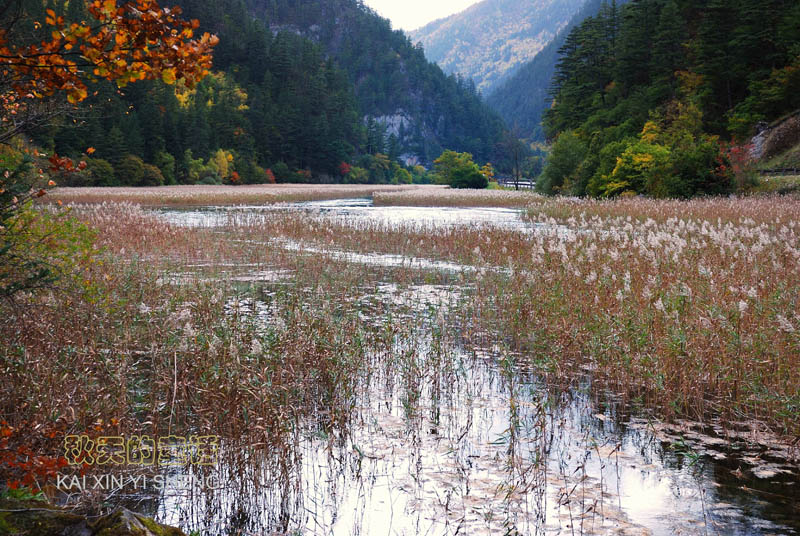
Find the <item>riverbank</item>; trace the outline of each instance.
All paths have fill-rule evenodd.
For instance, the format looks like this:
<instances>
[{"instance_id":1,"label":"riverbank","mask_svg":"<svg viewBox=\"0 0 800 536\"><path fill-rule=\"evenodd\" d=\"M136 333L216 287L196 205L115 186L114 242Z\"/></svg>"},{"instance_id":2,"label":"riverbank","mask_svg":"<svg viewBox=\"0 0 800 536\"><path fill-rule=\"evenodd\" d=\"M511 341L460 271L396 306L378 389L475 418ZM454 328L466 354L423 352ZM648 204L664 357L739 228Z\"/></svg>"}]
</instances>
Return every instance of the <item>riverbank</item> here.
<instances>
[{"instance_id":1,"label":"riverbank","mask_svg":"<svg viewBox=\"0 0 800 536\"><path fill-rule=\"evenodd\" d=\"M38 500L13 500L0 498L0 534L11 536L43 536L66 535L97 536L186 536L184 532L176 528L158 524L151 518L137 514L121 507L109 514L88 516Z\"/></svg>"}]
</instances>

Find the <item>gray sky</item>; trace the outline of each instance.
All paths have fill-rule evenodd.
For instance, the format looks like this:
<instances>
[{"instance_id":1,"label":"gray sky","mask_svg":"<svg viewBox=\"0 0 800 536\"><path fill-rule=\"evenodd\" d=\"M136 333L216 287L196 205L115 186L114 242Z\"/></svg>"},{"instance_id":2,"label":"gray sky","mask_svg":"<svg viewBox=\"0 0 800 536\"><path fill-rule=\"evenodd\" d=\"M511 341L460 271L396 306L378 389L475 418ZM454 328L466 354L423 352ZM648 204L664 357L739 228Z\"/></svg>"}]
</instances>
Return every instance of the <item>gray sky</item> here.
<instances>
[{"instance_id":1,"label":"gray sky","mask_svg":"<svg viewBox=\"0 0 800 536\"><path fill-rule=\"evenodd\" d=\"M382 16L391 20L394 29L413 30L419 28L432 21L462 11L480 0L364 0L364 3L371 7Z\"/></svg>"}]
</instances>

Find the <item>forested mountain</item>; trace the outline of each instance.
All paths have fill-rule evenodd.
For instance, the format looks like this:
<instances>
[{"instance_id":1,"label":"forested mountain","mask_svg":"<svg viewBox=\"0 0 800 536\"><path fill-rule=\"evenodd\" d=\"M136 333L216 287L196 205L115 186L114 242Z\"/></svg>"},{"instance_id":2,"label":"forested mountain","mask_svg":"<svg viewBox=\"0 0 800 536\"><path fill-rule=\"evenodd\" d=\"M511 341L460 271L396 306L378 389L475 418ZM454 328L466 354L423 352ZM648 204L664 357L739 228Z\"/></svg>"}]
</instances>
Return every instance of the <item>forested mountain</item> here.
<instances>
[{"instance_id":1,"label":"forested mountain","mask_svg":"<svg viewBox=\"0 0 800 536\"><path fill-rule=\"evenodd\" d=\"M438 64L446 73L459 74L474 81L478 89L485 95L490 95L525 62L531 59L547 45L580 7L584 0L485 0L453 16L433 22L420 29L410 33L413 42L422 42L427 57Z\"/></svg>"},{"instance_id":2,"label":"forested mountain","mask_svg":"<svg viewBox=\"0 0 800 536\"><path fill-rule=\"evenodd\" d=\"M443 74L440 68L427 60L421 48L415 47L403 32L392 30L389 21L380 17L358 0L246 0L249 9L260 20L267 21L273 31L285 30L294 31L317 42L351 77L361 114L384 126L389 137L395 136L386 144L396 145L407 158L416 156L427 164L440 155L443 148L473 153L478 160L498 160L497 145L502 138L503 126L498 116L479 97L471 81Z\"/></svg>"},{"instance_id":3,"label":"forested mountain","mask_svg":"<svg viewBox=\"0 0 800 536\"><path fill-rule=\"evenodd\" d=\"M410 180L410 174L400 171L402 162L432 162L445 148L471 152L480 160L494 159L503 131L502 120L481 101L471 85L446 76L385 21L354 0L299 1L219 0L177 0L187 18L198 18L201 30L219 35L212 74L191 90L148 81L120 88L104 82L94 86L95 93L71 117L41 129L33 135L36 144L74 158L89 150L89 172L75 179L81 184L123 184L146 185L167 183L300 181L321 180L367 182ZM69 20L82 20L84 2L28 1L29 20L45 20L44 8L51 8Z\"/></svg>"},{"instance_id":4,"label":"forested mountain","mask_svg":"<svg viewBox=\"0 0 800 536\"><path fill-rule=\"evenodd\" d=\"M220 16L213 25L201 24L217 32L222 39L215 51L213 72L194 89L168 86L160 82L145 82L120 88L104 82L95 86L96 94L89 98L76 117L38 132L37 142L64 155L78 155L90 147L93 151L86 180L99 184L128 184L139 185L225 181L268 182L276 175L279 180L298 180L321 174L336 178L342 162L350 162L358 155L363 137L363 127L348 76L313 43L289 32L273 35L264 24L254 20L240 0L209 1ZM83 3L71 2L66 5L52 5L69 20L81 20ZM185 3L186 12L196 12L198 6Z\"/></svg>"},{"instance_id":5,"label":"forested mountain","mask_svg":"<svg viewBox=\"0 0 800 536\"><path fill-rule=\"evenodd\" d=\"M585 19L598 13L604 0L588 0L551 42L546 45L533 59L525 63L509 78L502 83L486 98L489 105L499 113L509 127L513 127L521 137L536 141L544 141L545 137L542 125L542 118L545 110L551 106L552 98L549 93L552 80L559 57L559 52L570 32Z\"/></svg>"},{"instance_id":6,"label":"forested mountain","mask_svg":"<svg viewBox=\"0 0 800 536\"><path fill-rule=\"evenodd\" d=\"M597 16L589 18L569 33L561 49L553 87L554 106L544 116L547 135L556 141L542 184L543 190L604 196L642 192L657 196L685 196L730 192L733 188L730 155L723 151L723 141L748 138L759 121L769 121L800 108L800 4L794 0L636 0L623 6L605 5Z\"/></svg>"}]
</instances>

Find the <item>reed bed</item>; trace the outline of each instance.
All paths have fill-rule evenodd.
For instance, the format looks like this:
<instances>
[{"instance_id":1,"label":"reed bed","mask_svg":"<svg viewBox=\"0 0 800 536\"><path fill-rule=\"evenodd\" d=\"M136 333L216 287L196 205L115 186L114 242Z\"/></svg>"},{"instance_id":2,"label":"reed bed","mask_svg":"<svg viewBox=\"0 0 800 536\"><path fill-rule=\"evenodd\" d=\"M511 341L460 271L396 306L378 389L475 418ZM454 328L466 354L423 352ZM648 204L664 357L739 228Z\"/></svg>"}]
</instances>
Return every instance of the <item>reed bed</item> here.
<instances>
[{"instance_id":1,"label":"reed bed","mask_svg":"<svg viewBox=\"0 0 800 536\"><path fill-rule=\"evenodd\" d=\"M719 221L735 223L752 221L760 223L781 225L797 219L800 200L797 196L762 195L742 197L734 196L723 198L719 197L701 198L690 200L659 200L640 197L609 200L601 200L577 198L551 198L529 210L530 221L537 221L542 215L569 222L571 218L585 217L622 218L643 222L649 219L660 223L670 220L690 220L715 222Z\"/></svg>"},{"instance_id":2,"label":"reed bed","mask_svg":"<svg viewBox=\"0 0 800 536\"><path fill-rule=\"evenodd\" d=\"M475 277L473 296L460 312L469 331L500 335L546 369L567 378L579 370L593 370L599 385L605 384L660 411L662 415L756 423L786 436L800 435L800 316L797 309L800 298L800 203L788 197L659 202L639 199L603 203L568 200L549 201L526 217L537 225L524 231L485 226L395 226L292 215L231 222L230 227L253 237L274 233L314 247L316 252L355 251L451 261L474 269L461 275L467 281Z\"/></svg>"},{"instance_id":3,"label":"reed bed","mask_svg":"<svg viewBox=\"0 0 800 536\"><path fill-rule=\"evenodd\" d=\"M243 185L239 186L207 185L148 187L65 187L55 189L45 198L45 202L54 203L58 201L67 204L81 204L111 202L121 203L126 202L149 206L198 206L221 205L258 205L285 202L296 202L372 196L376 192L394 192L435 188L415 185L324 185L302 184L278 184L276 185Z\"/></svg>"},{"instance_id":4,"label":"reed bed","mask_svg":"<svg viewBox=\"0 0 800 536\"><path fill-rule=\"evenodd\" d=\"M173 228L136 205L106 205L73 208L70 213L96 230L92 259L53 289L0 304L0 420L25 436L13 436L14 443L41 453L57 453L66 434L117 435L212 433L243 445L260 445L279 465L290 463L291 445L299 429L311 422L346 438L355 386L366 368L366 352L387 346L382 338L395 336L391 318L381 319L379 329L363 323L361 302L366 292L364 270L322 257L315 258L257 245L249 249L212 230ZM253 271L282 265L292 276L274 292L262 296L249 286L226 282L228 267L254 262ZM192 273L189 284L173 284L172 274ZM266 311L255 302L270 304Z\"/></svg>"},{"instance_id":5,"label":"reed bed","mask_svg":"<svg viewBox=\"0 0 800 536\"><path fill-rule=\"evenodd\" d=\"M391 192L376 191L373 199L376 206L433 206L456 207L506 207L521 208L539 204L545 200L541 195L528 191L490 190L471 190L467 189L457 190L439 187Z\"/></svg>"},{"instance_id":6,"label":"reed bed","mask_svg":"<svg viewBox=\"0 0 800 536\"><path fill-rule=\"evenodd\" d=\"M495 344L519 353L517 361L556 381L592 375L595 389L609 389L665 418L682 416L769 431L791 437L800 436L800 277L800 203L789 197L660 202L637 199L606 203L571 200L543 200L527 213L530 227L391 225L342 220L301 213L232 214L227 224L216 228L180 228L135 205L111 203L72 207L71 214L96 230L94 259L57 289L1 305L0 415L16 429L29 425L53 435L51 450L63 433L97 429L116 432L204 429L280 450L295 439L299 423L310 419L324 429L346 436L358 379L375 371L373 355L394 359L400 338L412 346L417 335L407 329L414 317L396 316L387 305L365 309L365 300L381 281L438 283L458 288L461 298L433 315L436 332L486 347ZM326 252L360 252L449 261L464 268L450 273L402 266L390 268L351 262ZM267 295L226 281L233 269L255 271L277 269L292 274ZM409 412L413 415L414 387L430 374L400 360L397 369L407 371ZM189 284L174 284L170 276L190 273Z\"/></svg>"},{"instance_id":7,"label":"reed bed","mask_svg":"<svg viewBox=\"0 0 800 536\"><path fill-rule=\"evenodd\" d=\"M543 232L530 237L530 261L507 265L514 275L504 277L492 272L478 283L474 315L484 319L494 317L497 326L544 366L563 376L573 374L577 367L593 371L600 381L669 417L680 415L705 421L722 418L731 423L754 423L792 438L800 435L800 318L798 314L800 262L800 227L794 222L770 225L753 223L729 224L680 220L634 224L623 218L578 219L579 232Z\"/></svg>"}]
</instances>

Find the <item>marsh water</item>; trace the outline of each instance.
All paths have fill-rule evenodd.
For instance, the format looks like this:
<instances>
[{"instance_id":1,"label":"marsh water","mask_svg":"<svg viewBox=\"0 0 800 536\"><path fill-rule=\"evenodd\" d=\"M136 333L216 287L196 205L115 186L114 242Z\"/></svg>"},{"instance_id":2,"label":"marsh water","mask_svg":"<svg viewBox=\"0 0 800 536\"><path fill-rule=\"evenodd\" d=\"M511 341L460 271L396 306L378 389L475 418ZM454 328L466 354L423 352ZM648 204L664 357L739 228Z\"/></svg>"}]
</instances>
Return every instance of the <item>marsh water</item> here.
<instances>
[{"instance_id":1,"label":"marsh water","mask_svg":"<svg viewBox=\"0 0 800 536\"><path fill-rule=\"evenodd\" d=\"M800 534L800 475L791 446L755 439L759 431L748 424L726 429L683 421L666 424L650 416L647 409L622 401L613 393L592 387L592 370L577 370L570 385L553 385L523 357L496 345L486 347L442 334L445 312L469 299L467 287L378 280L366 283L359 306L364 323L380 328L384 314L412 327L386 351L370 353L368 373L358 379L349 420L342 428L323 425L324 419L310 419L295 428L281 452L236 444L233 438L224 444L213 487L168 485L157 494L138 497L136 506L166 523L204 534L444 535L451 534L711 534L738 535ZM490 224L524 229L535 227L511 209L373 207L370 201L357 199L265 207L211 208L161 211L162 216L179 225L222 226L233 211L246 215L278 210L301 210L318 217L393 224L446 225ZM277 271L266 278L241 278L253 284L247 294L228 305L268 325L274 319L274 297L292 274ZM311 254L339 254L342 260L383 267L404 266L410 261L389 255L305 250ZM466 267L418 258L417 269L457 271ZM285 241L283 247L303 249L304 245Z\"/></svg>"},{"instance_id":2,"label":"marsh water","mask_svg":"<svg viewBox=\"0 0 800 536\"><path fill-rule=\"evenodd\" d=\"M384 206L375 206L370 198L357 198L252 206L234 206L202 207L190 209L167 209L159 211L167 220L178 225L193 226L216 226L224 224L233 216L258 216L276 212L299 211L307 214L347 221L354 224L366 222L384 223L389 225L406 224L414 224L435 226L452 225L487 224L516 228L524 227L520 209L500 208L472 208Z\"/></svg>"}]
</instances>

